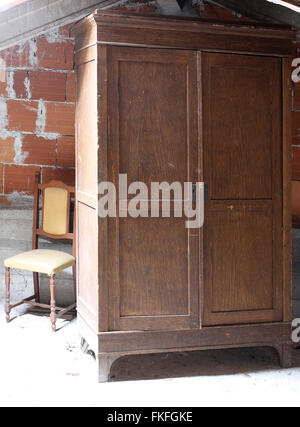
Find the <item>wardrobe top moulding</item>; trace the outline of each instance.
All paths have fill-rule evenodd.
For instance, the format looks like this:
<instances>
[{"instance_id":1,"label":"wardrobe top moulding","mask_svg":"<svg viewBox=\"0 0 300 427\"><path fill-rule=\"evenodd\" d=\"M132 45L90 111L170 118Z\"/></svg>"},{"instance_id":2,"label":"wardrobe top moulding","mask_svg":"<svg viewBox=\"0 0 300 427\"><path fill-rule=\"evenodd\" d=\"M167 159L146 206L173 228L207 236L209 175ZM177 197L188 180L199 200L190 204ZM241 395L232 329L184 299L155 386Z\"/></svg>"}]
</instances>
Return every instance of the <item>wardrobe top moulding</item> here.
<instances>
[{"instance_id":1,"label":"wardrobe top moulding","mask_svg":"<svg viewBox=\"0 0 300 427\"><path fill-rule=\"evenodd\" d=\"M97 11L73 26L73 33L76 37L75 48L76 52L96 44L105 44L148 47L185 49L220 52L232 52L287 57L292 55L291 39L295 39L295 33L290 26L274 25L265 25L253 23L237 23L214 21L168 16L154 15L126 14L114 11Z\"/></svg>"}]
</instances>

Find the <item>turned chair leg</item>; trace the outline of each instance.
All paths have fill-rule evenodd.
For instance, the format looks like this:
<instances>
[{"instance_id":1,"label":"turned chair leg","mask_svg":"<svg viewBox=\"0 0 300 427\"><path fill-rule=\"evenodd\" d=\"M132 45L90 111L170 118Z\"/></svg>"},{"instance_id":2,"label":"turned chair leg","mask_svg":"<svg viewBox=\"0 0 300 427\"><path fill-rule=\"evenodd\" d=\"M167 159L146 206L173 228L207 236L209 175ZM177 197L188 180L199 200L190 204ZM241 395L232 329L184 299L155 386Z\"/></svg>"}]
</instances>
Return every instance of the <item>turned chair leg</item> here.
<instances>
[{"instance_id":1,"label":"turned chair leg","mask_svg":"<svg viewBox=\"0 0 300 427\"><path fill-rule=\"evenodd\" d=\"M52 332L55 332L56 330L56 312L55 293L55 275L51 275L50 280L50 299L51 313L50 318L52 326Z\"/></svg>"},{"instance_id":2,"label":"turned chair leg","mask_svg":"<svg viewBox=\"0 0 300 427\"><path fill-rule=\"evenodd\" d=\"M33 272L34 291L35 293L35 301L38 303L40 303L40 298L39 281L39 274L35 272Z\"/></svg>"},{"instance_id":3,"label":"turned chair leg","mask_svg":"<svg viewBox=\"0 0 300 427\"><path fill-rule=\"evenodd\" d=\"M6 320L7 324L10 320L10 268L5 268L5 275L6 293L6 301L5 306Z\"/></svg>"}]
</instances>

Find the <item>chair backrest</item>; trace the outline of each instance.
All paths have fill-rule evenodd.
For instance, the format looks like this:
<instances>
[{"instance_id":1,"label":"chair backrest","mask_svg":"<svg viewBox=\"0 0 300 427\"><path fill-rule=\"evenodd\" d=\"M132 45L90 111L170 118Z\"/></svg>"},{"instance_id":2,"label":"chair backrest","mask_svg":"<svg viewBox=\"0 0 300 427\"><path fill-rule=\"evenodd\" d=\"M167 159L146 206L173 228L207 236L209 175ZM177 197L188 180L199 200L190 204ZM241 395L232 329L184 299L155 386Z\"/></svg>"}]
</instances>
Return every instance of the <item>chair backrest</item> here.
<instances>
[{"instance_id":1,"label":"chair backrest","mask_svg":"<svg viewBox=\"0 0 300 427\"><path fill-rule=\"evenodd\" d=\"M34 202L33 238L32 243L32 249L37 249L38 245L38 237L41 236L47 237L53 239L68 239L73 241L73 254L75 257L75 211L74 213L73 230L70 230L71 204L72 198L75 198L75 188L67 185L59 181L52 181L46 184L40 184L40 174L36 172L35 179ZM39 216L40 204L40 195L42 202L42 212L41 225Z\"/></svg>"}]
</instances>

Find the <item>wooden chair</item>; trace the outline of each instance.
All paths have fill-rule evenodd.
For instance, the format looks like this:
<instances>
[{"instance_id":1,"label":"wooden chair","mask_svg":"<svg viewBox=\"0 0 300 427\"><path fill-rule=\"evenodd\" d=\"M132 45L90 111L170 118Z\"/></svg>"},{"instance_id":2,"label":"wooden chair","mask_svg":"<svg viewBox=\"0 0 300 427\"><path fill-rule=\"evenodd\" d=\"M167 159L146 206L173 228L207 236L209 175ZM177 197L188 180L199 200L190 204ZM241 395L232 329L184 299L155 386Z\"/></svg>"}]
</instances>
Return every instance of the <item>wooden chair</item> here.
<instances>
[{"instance_id":1,"label":"wooden chair","mask_svg":"<svg viewBox=\"0 0 300 427\"><path fill-rule=\"evenodd\" d=\"M70 234L70 208L72 195L75 196L75 188L67 186L58 181L52 181L47 184L40 184L40 175L38 172L35 177L34 206L33 231L32 244L32 251L26 252L8 259L4 260L5 270L6 296L5 312L6 314L6 321L10 322L10 313L12 309L23 304L28 304L51 310L50 318L52 325L52 331L55 332L56 328L56 319L68 312L76 307L76 303L66 308L62 308L56 307L55 298L55 275L60 272L69 267L73 267L73 276L75 297L76 299L75 244L75 215L74 218L73 230ZM10 269L19 269L33 272L34 291L34 295L21 301L15 305L10 305ZM68 239L73 241L73 256L60 251L52 250L38 249L38 241L39 235L53 239ZM39 279L39 273L43 273L50 276L50 292L51 302L50 306L45 304L40 304ZM39 229L39 212L40 192L42 196L42 224Z\"/></svg>"}]
</instances>

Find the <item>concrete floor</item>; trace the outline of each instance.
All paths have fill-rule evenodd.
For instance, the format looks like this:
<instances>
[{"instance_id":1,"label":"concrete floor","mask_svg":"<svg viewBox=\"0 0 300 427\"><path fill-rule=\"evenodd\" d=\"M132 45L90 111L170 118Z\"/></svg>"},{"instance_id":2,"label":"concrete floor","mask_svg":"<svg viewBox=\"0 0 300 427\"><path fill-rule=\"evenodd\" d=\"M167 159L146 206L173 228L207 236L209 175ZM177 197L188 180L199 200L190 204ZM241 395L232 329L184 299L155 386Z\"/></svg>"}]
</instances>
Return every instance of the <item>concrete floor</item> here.
<instances>
[{"instance_id":1,"label":"concrete floor","mask_svg":"<svg viewBox=\"0 0 300 427\"><path fill-rule=\"evenodd\" d=\"M3 312L4 299L1 291L0 296L0 327L1 335L0 370L0 407L33 406L66 406L70 407L83 406L113 406L193 406L298 406L300 389L300 350L294 351L294 368L286 370L279 369L277 353L270 348L226 350L124 357L115 363L112 369L112 382L105 384L96 384L96 364L92 356L83 354L80 349L80 340L76 326L76 321L58 321L58 332L51 334L49 318L24 313L24 309L17 309L10 324L5 324ZM18 292L14 297L19 298L22 294Z\"/></svg>"},{"instance_id":2,"label":"concrete floor","mask_svg":"<svg viewBox=\"0 0 300 427\"><path fill-rule=\"evenodd\" d=\"M272 349L242 349L123 357L115 362L111 372L112 382L105 384L96 384L96 363L91 356L83 354L80 349L80 340L76 326L76 321L58 321L58 333L52 334L48 317L34 316L25 312L23 308L16 309L12 314L17 316L7 325L4 320L3 308L4 304L4 293L3 272L0 271L0 332L1 340L0 363L0 407L33 406L114 406L196 406L299 406L300 380L300 350L294 351L294 368L287 370L279 369L277 353ZM7 253L19 253L18 248L28 245L30 234L26 231L30 226L30 213L26 224L21 227L20 216L27 218L26 212L6 212L2 209L0 213L0 264ZM294 231L294 295L295 317L300 317L300 231ZM14 276L12 294L14 302L30 293L31 281L30 276ZM72 288L69 276L62 276L60 283L59 300L68 301L72 299ZM48 293L48 282L44 281L43 290L46 300Z\"/></svg>"}]
</instances>

